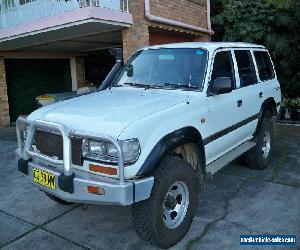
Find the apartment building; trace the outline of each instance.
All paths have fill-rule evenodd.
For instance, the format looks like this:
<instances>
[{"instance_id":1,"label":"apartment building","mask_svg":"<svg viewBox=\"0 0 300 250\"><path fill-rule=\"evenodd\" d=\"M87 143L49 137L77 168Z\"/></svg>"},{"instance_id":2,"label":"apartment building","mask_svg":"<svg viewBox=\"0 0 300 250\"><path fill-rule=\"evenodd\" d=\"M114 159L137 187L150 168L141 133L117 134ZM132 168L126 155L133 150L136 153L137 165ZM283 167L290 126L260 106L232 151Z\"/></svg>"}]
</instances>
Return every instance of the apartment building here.
<instances>
[{"instance_id":1,"label":"apartment building","mask_svg":"<svg viewBox=\"0 0 300 250\"><path fill-rule=\"evenodd\" d=\"M36 108L35 97L42 94L75 91L80 87L92 84L99 85L101 81L114 62L107 50L114 47L123 48L123 55L125 60L136 50L144 46L167 43L191 41L209 41L212 34L210 19L210 0L66 0L0 0L0 127L8 126L15 121L19 115L26 115Z\"/></svg>"}]
</instances>

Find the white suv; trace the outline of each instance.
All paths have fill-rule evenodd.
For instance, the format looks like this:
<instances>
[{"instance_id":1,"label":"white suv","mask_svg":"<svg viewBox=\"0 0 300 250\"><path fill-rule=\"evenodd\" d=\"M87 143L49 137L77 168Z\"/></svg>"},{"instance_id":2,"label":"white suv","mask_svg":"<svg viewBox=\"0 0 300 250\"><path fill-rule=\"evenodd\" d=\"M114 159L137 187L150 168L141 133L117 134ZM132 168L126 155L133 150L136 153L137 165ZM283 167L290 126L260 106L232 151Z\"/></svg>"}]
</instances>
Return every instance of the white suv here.
<instances>
[{"instance_id":1,"label":"white suv","mask_svg":"<svg viewBox=\"0 0 300 250\"><path fill-rule=\"evenodd\" d=\"M203 190L203 178L212 175L234 159L244 154L249 167L256 169L265 169L270 161L273 145L275 121L281 100L280 86L269 54L263 46L240 43L180 43L149 47L137 51L117 74L108 89L70 99L47 106L36 111L26 118L19 118L17 122L18 148L16 152L18 159L18 169L51 198L63 204L70 202L100 204L132 205L134 224L139 235L153 244L165 248L175 245L187 232L193 219L199 197Z\"/></svg>"}]
</instances>

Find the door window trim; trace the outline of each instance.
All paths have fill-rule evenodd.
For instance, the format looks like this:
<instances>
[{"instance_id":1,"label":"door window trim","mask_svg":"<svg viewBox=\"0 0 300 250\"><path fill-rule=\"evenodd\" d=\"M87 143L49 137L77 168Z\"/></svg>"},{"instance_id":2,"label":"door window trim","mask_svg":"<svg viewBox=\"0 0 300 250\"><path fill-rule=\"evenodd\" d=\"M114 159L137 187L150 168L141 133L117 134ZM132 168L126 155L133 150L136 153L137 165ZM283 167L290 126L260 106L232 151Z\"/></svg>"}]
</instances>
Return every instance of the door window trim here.
<instances>
[{"instance_id":1,"label":"door window trim","mask_svg":"<svg viewBox=\"0 0 300 250\"><path fill-rule=\"evenodd\" d=\"M269 81L276 80L277 78L277 76L274 63L273 62L272 58L268 50L264 49L252 49L252 55L254 59L255 65L257 72L259 83L263 83ZM259 73L258 67L256 61L254 53L256 52L266 52L268 55L270 59L271 65L274 73L274 77L272 79L262 80L261 79Z\"/></svg>"},{"instance_id":2,"label":"door window trim","mask_svg":"<svg viewBox=\"0 0 300 250\"><path fill-rule=\"evenodd\" d=\"M234 79L233 80L232 92L233 91L237 89L237 83L236 74L235 63L234 61L232 48L222 48L215 50L212 56L210 67L210 68L209 72L207 72L209 77L207 82L208 82L207 86L206 95L208 97L210 97L209 92L208 94L211 84L211 80L214 67L215 58L217 54L217 53L222 52L230 52L231 56L233 75ZM218 94L221 95L223 94Z\"/></svg>"},{"instance_id":3,"label":"door window trim","mask_svg":"<svg viewBox=\"0 0 300 250\"><path fill-rule=\"evenodd\" d=\"M245 47L246 48L240 47L242 48L234 48L232 49L234 57L235 63L236 63L236 67L235 71L236 71L238 77L239 87L240 88L245 88L257 85L259 82L260 84L260 79L258 73L258 71L255 59L253 52L254 49L253 48L249 48ZM246 86L242 86L241 83L239 72L239 70L235 54L234 52L236 51L249 51L252 59L252 65L255 73L256 81L255 83Z\"/></svg>"}]
</instances>

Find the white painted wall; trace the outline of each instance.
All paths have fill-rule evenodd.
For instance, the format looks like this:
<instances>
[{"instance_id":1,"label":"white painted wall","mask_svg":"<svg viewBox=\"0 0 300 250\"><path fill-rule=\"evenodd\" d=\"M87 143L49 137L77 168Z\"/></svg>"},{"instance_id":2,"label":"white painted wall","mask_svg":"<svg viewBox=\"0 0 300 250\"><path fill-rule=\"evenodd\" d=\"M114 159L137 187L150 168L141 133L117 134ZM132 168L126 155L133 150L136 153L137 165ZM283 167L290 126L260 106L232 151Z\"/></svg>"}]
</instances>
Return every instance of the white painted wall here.
<instances>
[{"instance_id":1,"label":"white painted wall","mask_svg":"<svg viewBox=\"0 0 300 250\"><path fill-rule=\"evenodd\" d=\"M76 91L78 88L77 70L76 69L76 57L71 57L70 60L71 75L72 83L72 91Z\"/></svg>"}]
</instances>

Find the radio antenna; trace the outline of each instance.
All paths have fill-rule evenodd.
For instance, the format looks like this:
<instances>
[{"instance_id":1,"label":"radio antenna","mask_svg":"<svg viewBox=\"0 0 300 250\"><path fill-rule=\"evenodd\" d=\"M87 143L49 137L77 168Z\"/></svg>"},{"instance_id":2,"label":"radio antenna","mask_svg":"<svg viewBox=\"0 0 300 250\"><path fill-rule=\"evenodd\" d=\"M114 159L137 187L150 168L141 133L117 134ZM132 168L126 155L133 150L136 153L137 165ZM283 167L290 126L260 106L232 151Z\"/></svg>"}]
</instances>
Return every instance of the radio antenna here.
<instances>
[{"instance_id":1,"label":"radio antenna","mask_svg":"<svg viewBox=\"0 0 300 250\"><path fill-rule=\"evenodd\" d=\"M191 73L189 77L188 90L188 97L187 104L189 104L190 99L190 95L191 83L192 77Z\"/></svg>"}]
</instances>

